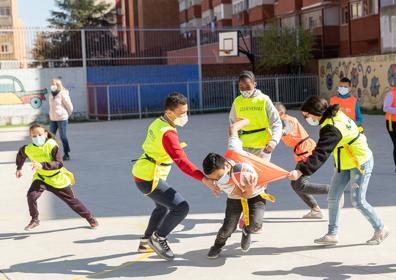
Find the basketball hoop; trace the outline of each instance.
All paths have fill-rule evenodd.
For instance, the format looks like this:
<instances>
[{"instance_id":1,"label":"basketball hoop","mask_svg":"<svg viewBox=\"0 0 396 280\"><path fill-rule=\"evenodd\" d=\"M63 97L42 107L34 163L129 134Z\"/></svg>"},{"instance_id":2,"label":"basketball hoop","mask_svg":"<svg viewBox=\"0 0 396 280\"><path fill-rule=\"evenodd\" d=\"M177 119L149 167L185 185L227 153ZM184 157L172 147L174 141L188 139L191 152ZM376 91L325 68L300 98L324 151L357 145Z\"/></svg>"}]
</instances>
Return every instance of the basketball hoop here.
<instances>
[{"instance_id":1,"label":"basketball hoop","mask_svg":"<svg viewBox=\"0 0 396 280\"><path fill-rule=\"evenodd\" d=\"M228 49L219 49L220 54L221 53L225 53L223 54L228 55L230 54L232 50Z\"/></svg>"},{"instance_id":2,"label":"basketball hoop","mask_svg":"<svg viewBox=\"0 0 396 280\"><path fill-rule=\"evenodd\" d=\"M219 56L224 57L238 56L240 54L238 53L239 47L238 32L236 31L232 31L230 32L220 32L219 35Z\"/></svg>"}]
</instances>

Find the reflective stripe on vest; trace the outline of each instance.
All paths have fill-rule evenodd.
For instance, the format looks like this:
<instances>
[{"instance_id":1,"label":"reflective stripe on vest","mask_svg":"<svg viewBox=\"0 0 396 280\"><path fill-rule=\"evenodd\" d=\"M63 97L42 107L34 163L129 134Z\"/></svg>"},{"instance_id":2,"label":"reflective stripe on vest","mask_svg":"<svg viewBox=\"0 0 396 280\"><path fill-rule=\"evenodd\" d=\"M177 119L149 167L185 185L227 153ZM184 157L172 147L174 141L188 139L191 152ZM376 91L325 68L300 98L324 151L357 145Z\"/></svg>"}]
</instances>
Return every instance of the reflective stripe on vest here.
<instances>
[{"instance_id":1,"label":"reflective stripe on vest","mask_svg":"<svg viewBox=\"0 0 396 280\"><path fill-rule=\"evenodd\" d=\"M51 186L58 189L67 187L71 185L71 179L66 173L64 168L53 170L47 170L41 169L37 170L33 177L33 180L38 180L42 181ZM59 146L54 139L48 139L43 146L37 146L30 144L25 147L25 153L31 161L35 161L41 163L46 162L50 162L54 160L52 156L52 151L54 147Z\"/></svg>"},{"instance_id":2,"label":"reflective stripe on vest","mask_svg":"<svg viewBox=\"0 0 396 280\"><path fill-rule=\"evenodd\" d=\"M357 99L353 96L351 95L350 97L346 98L342 98L338 96L335 96L331 97L330 101L330 105L339 104L340 108L340 110L353 120L356 122L356 107Z\"/></svg>"},{"instance_id":3,"label":"reflective stripe on vest","mask_svg":"<svg viewBox=\"0 0 396 280\"><path fill-rule=\"evenodd\" d=\"M245 98L239 95L234 101L234 106L237 118L245 118L249 120L249 124L243 130L240 136L244 148L250 148L261 149L265 147L271 139L271 132L269 126L269 122L268 117L266 111L266 96L260 92L256 97L249 98Z\"/></svg>"},{"instance_id":4,"label":"reflective stripe on vest","mask_svg":"<svg viewBox=\"0 0 396 280\"><path fill-rule=\"evenodd\" d=\"M176 131L177 130L168 123L160 118L159 118L150 123L145 141L142 146L144 152L134 165L132 170L133 176L146 181L153 181L151 193L158 185L159 179L165 180L169 174L173 161L164 148L162 143L163 135L170 130Z\"/></svg>"},{"instance_id":5,"label":"reflective stripe on vest","mask_svg":"<svg viewBox=\"0 0 396 280\"><path fill-rule=\"evenodd\" d=\"M388 127L389 131L393 131L393 129L392 122L396 122L396 114L386 113L385 117L388 122ZM391 91L393 96L393 101L391 106L396 108L396 87L393 87Z\"/></svg>"},{"instance_id":6,"label":"reflective stripe on vest","mask_svg":"<svg viewBox=\"0 0 396 280\"><path fill-rule=\"evenodd\" d=\"M364 134L360 134L357 125L347 116L343 112L339 111L335 117L326 119L321 125L322 128L327 125L331 125L335 127L341 132L342 138L339 142L335 148L333 152L334 157L336 166L339 171L344 170L349 170L354 168L358 168L360 170L362 164L366 162L373 155L369 147L368 148L367 140Z\"/></svg>"}]
</instances>

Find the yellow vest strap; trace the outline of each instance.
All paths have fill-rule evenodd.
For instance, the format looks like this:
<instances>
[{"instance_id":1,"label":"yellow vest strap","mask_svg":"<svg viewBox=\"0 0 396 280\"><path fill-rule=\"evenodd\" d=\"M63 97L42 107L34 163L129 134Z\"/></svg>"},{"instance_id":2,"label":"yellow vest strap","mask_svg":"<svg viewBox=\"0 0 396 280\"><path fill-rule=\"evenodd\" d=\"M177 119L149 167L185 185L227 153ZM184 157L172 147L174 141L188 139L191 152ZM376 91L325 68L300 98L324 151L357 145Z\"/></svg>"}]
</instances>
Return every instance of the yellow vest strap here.
<instances>
[{"instance_id":1,"label":"yellow vest strap","mask_svg":"<svg viewBox=\"0 0 396 280\"><path fill-rule=\"evenodd\" d=\"M390 132L393 132L392 119L392 114L391 114L388 121L388 127Z\"/></svg>"},{"instance_id":2,"label":"yellow vest strap","mask_svg":"<svg viewBox=\"0 0 396 280\"><path fill-rule=\"evenodd\" d=\"M241 201L245 223L246 226L249 226L250 222L249 215L249 211L248 200L246 199L241 199Z\"/></svg>"},{"instance_id":3,"label":"yellow vest strap","mask_svg":"<svg viewBox=\"0 0 396 280\"><path fill-rule=\"evenodd\" d=\"M241 199L242 208L243 212L244 220L245 220L245 224L247 227L250 223L249 214L250 216L248 201L248 199ZM267 200L271 201L273 204L276 200L276 197L267 193L264 193L260 195L261 198Z\"/></svg>"}]
</instances>

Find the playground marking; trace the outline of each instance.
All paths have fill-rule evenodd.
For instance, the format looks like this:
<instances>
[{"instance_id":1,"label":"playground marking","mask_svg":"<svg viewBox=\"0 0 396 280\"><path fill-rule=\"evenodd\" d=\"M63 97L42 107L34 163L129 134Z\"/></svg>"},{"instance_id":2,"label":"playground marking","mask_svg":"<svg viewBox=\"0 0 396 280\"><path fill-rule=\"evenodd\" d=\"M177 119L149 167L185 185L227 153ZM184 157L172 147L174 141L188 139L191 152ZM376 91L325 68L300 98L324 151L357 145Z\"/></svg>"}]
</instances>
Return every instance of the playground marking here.
<instances>
[{"instance_id":1,"label":"playground marking","mask_svg":"<svg viewBox=\"0 0 396 280\"><path fill-rule=\"evenodd\" d=\"M136 258L129 262L127 262L121 265L114 268L105 270L84 276L80 277L73 278L72 280L80 280L98 276L108 273L116 271L124 268L129 267L147 258L153 254L151 251L150 253L146 253Z\"/></svg>"}]
</instances>

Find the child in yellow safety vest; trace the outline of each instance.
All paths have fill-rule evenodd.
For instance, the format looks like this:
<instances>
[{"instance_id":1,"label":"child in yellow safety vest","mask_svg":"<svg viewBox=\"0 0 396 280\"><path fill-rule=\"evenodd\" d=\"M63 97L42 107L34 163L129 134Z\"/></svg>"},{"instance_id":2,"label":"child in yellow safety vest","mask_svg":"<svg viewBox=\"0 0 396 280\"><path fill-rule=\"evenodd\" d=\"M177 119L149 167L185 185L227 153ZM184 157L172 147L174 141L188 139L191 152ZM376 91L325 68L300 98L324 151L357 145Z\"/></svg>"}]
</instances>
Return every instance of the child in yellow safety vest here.
<instances>
[{"instance_id":1,"label":"child in yellow safety vest","mask_svg":"<svg viewBox=\"0 0 396 280\"><path fill-rule=\"evenodd\" d=\"M33 229L39 225L39 214L37 206L37 201L41 194L46 190L51 192L62 200L74 211L87 220L91 228L96 228L99 224L88 209L76 198L72 186L74 183L74 178L73 174L64 168L60 150L54 136L44 127L39 124L33 124L30 128L30 135L33 142L20 148L16 158L17 171L16 172L16 177L19 178L23 176L22 168L27 158L32 162L32 168L35 172L32 183L28 191L27 196L31 220L25 228L28 231Z\"/></svg>"},{"instance_id":2,"label":"child in yellow safety vest","mask_svg":"<svg viewBox=\"0 0 396 280\"><path fill-rule=\"evenodd\" d=\"M298 166L301 162L305 162L312 153L316 146L316 142L310 137L304 128L297 119L287 114L286 113L286 108L281 102L273 103L278 111L283 124L283 134L282 139L283 143L294 150L294 158ZM329 188L329 184L322 184L314 183L309 181L310 176L301 176L298 180L290 182L293 189L297 194L305 203L311 209L310 212L303 216L304 219L323 219L323 214L317 202L313 196L313 194L328 194Z\"/></svg>"},{"instance_id":3,"label":"child in yellow safety vest","mask_svg":"<svg viewBox=\"0 0 396 280\"><path fill-rule=\"evenodd\" d=\"M212 153L208 154L203 163L203 169L208 178L215 180L219 188L228 195L224 222L218 233L214 244L210 249L208 253L208 258L217 258L226 242L236 228L242 212L245 218L245 223L242 229L241 248L242 252L248 252L251 242L251 234L261 228L267 199L274 202L274 197L266 193L266 183L272 181L286 177L288 172L260 158L243 151L242 142L238 136L238 131L250 122L246 119L235 121L230 127L230 136L228 144L228 150L224 157L218 154Z\"/></svg>"}]
</instances>

